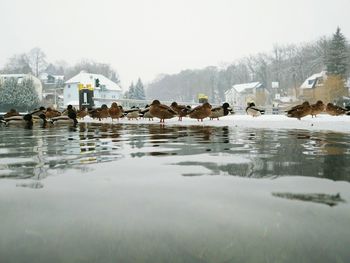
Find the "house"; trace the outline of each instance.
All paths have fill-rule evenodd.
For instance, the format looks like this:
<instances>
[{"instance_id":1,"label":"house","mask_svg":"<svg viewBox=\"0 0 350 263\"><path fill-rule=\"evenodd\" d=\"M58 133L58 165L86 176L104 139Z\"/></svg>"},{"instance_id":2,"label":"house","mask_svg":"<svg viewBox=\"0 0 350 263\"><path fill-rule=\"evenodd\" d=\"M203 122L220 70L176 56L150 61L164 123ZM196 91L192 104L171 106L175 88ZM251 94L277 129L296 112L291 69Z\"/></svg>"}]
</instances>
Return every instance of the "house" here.
<instances>
[{"instance_id":1,"label":"house","mask_svg":"<svg viewBox=\"0 0 350 263\"><path fill-rule=\"evenodd\" d=\"M258 82L250 82L252 83L237 84L233 85L231 89L227 90L225 93L225 101L230 104L243 108L247 107L246 106L248 101L254 101L256 105L259 105L264 106L268 101L269 96L269 92L262 83Z\"/></svg>"},{"instance_id":2,"label":"house","mask_svg":"<svg viewBox=\"0 0 350 263\"><path fill-rule=\"evenodd\" d=\"M341 79L336 76L329 76L326 71L322 71L322 72L314 74L305 80L302 84L299 89L299 100L309 101L310 103L314 103L318 100L322 100L324 102L333 102L340 97L349 95L348 89Z\"/></svg>"},{"instance_id":3,"label":"house","mask_svg":"<svg viewBox=\"0 0 350 263\"><path fill-rule=\"evenodd\" d=\"M94 74L81 71L80 73L65 82L63 93L64 101L64 107L70 104L76 107L79 107L79 87L86 87L93 90L93 99L95 107L99 107L103 104L107 104L109 106L114 101L122 98L122 90L120 86L106 77L100 74Z\"/></svg>"},{"instance_id":4,"label":"house","mask_svg":"<svg viewBox=\"0 0 350 263\"><path fill-rule=\"evenodd\" d=\"M33 81L33 84L36 91L40 100L42 100L43 96L43 88L40 79L29 73L27 74L0 74L0 81L4 81L7 79L13 78L17 79L18 82L20 82L24 80L28 80L29 79Z\"/></svg>"},{"instance_id":5,"label":"house","mask_svg":"<svg viewBox=\"0 0 350 263\"><path fill-rule=\"evenodd\" d=\"M40 79L44 85L49 86L62 86L64 83L64 75L57 75L45 73L43 73L40 75Z\"/></svg>"}]
</instances>

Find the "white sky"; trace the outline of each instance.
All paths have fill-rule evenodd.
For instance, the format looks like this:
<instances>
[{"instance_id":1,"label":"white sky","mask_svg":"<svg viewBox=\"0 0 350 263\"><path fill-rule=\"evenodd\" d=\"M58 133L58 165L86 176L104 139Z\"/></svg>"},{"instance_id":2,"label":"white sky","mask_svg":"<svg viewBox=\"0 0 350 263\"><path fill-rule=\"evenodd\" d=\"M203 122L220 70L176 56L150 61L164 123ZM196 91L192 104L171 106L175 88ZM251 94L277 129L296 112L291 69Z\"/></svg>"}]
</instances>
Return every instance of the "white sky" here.
<instances>
[{"instance_id":1,"label":"white sky","mask_svg":"<svg viewBox=\"0 0 350 263\"><path fill-rule=\"evenodd\" d=\"M145 82L152 81L159 73L176 73L184 69L192 69L229 62L247 55L271 50L274 44L300 43L315 40L321 36L331 35L339 25L346 37L350 38L350 0L147 0L4 0L0 0L0 7L0 67L2 67L8 58L15 54L29 51L32 48L38 46L45 52L49 61L64 60L72 65L83 58L93 59L99 62L110 63L119 73L124 89L139 77Z\"/></svg>"}]
</instances>

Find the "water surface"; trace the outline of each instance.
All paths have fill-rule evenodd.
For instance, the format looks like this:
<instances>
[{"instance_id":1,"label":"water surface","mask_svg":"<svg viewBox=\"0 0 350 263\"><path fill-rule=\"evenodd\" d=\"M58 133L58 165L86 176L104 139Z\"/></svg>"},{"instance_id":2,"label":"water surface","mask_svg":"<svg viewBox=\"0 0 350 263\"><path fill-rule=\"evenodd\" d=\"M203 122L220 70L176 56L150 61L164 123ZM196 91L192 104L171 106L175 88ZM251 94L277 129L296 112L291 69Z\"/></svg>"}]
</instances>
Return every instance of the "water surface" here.
<instances>
[{"instance_id":1,"label":"water surface","mask_svg":"<svg viewBox=\"0 0 350 263\"><path fill-rule=\"evenodd\" d=\"M348 262L350 258L348 247L350 240L350 208L350 135L343 133L321 132L302 130L277 130L228 127L194 126L162 126L158 124L80 124L76 127L56 127L27 129L7 127L0 127L0 262Z\"/></svg>"}]
</instances>

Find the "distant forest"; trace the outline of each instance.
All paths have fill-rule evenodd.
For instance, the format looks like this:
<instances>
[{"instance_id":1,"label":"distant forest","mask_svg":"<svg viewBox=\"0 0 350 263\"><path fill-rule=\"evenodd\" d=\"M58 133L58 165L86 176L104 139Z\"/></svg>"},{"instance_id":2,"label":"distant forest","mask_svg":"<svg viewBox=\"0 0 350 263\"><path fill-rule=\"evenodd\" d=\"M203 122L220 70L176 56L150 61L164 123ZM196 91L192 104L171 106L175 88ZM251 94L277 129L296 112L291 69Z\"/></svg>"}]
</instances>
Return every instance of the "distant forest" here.
<instances>
[{"instance_id":1,"label":"distant forest","mask_svg":"<svg viewBox=\"0 0 350 263\"><path fill-rule=\"evenodd\" d=\"M220 103L225 100L224 92L233 86L231 85L258 81L264 84L266 88L270 90L272 82L279 82L279 91L282 96L290 94L298 87L311 75L326 69L327 59L330 54L330 48L332 44L332 37L323 37L315 41L309 43L285 45L275 45L271 51L267 53L260 53L239 59L223 69L213 66L195 70L184 70L177 74L167 75L169 74L162 75L148 85L147 92L147 99L158 98L162 100L192 101L197 99L196 97L198 93L204 93L209 96L209 100L214 103ZM349 76L350 62L350 50L348 42L346 40L346 54L343 54L346 62L346 76Z\"/></svg>"}]
</instances>

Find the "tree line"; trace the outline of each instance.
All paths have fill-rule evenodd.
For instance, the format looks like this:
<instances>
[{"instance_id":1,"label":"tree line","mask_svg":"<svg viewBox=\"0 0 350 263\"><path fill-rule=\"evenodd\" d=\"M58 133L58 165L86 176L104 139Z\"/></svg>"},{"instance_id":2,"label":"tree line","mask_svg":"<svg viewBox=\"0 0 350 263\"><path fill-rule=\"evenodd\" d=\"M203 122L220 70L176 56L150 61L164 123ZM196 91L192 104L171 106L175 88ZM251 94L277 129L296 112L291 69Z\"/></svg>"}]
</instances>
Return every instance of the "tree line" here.
<instances>
[{"instance_id":1,"label":"tree line","mask_svg":"<svg viewBox=\"0 0 350 263\"><path fill-rule=\"evenodd\" d=\"M147 97L152 98L158 98L162 100L197 101L196 94L203 93L208 95L211 102L220 103L225 99L224 92L236 84L260 81L268 90L272 90L272 82L279 82L279 93L283 96L289 95L298 87L310 76L323 70L327 70L329 74L341 75L344 78L349 75L350 63L350 51L349 44L339 28L336 31L332 37L322 37L315 41L301 44L279 45L275 45L270 52L256 54L245 57L234 62L224 68L220 68L213 66L195 70L184 70L177 74L165 74L160 76L147 86Z\"/></svg>"}]
</instances>

